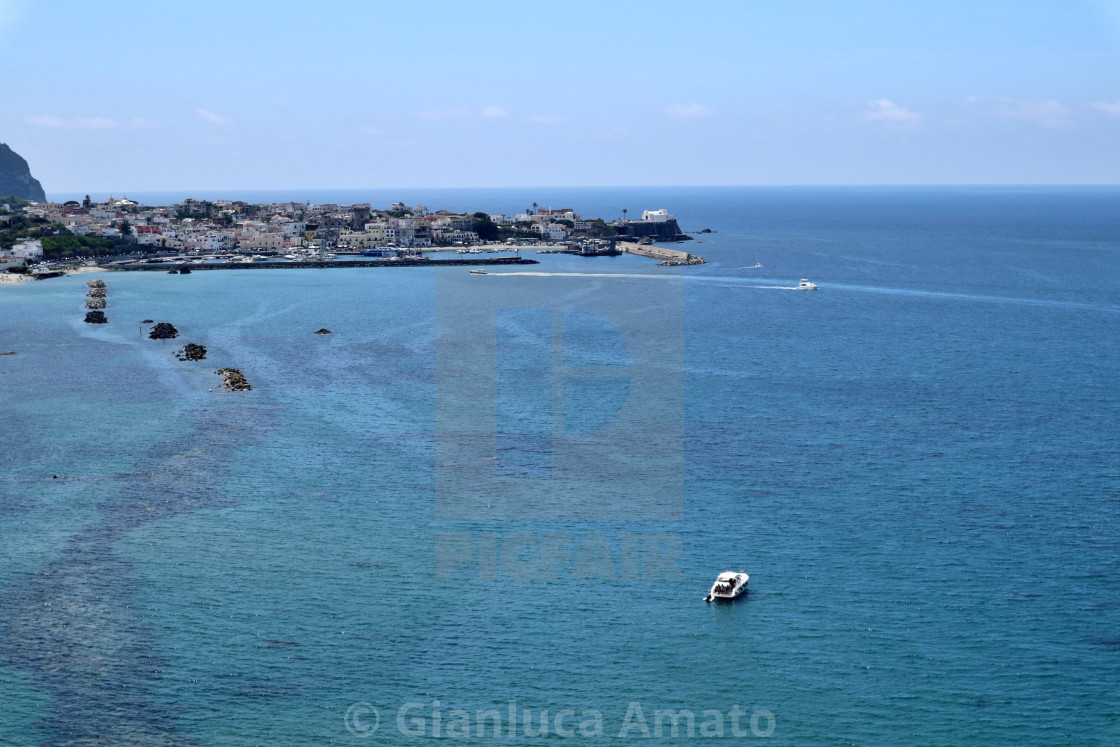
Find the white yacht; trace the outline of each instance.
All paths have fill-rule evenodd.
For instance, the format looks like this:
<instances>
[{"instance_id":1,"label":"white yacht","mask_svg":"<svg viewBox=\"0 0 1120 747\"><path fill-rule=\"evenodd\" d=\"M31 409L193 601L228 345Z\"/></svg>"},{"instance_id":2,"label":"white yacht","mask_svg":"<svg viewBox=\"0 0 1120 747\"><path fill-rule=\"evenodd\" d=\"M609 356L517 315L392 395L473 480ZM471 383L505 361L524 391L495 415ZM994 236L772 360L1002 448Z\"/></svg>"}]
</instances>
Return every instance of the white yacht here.
<instances>
[{"instance_id":1,"label":"white yacht","mask_svg":"<svg viewBox=\"0 0 1120 747\"><path fill-rule=\"evenodd\" d=\"M818 285L809 281L809 280L802 278L796 288L798 290L814 290L818 289Z\"/></svg>"},{"instance_id":2,"label":"white yacht","mask_svg":"<svg viewBox=\"0 0 1120 747\"><path fill-rule=\"evenodd\" d=\"M475 275L486 275L489 273L484 269L479 269L470 269L468 273Z\"/></svg>"},{"instance_id":3,"label":"white yacht","mask_svg":"<svg viewBox=\"0 0 1120 747\"><path fill-rule=\"evenodd\" d=\"M725 571L719 575L705 598L706 602L721 599L732 600L746 591L750 575L744 572Z\"/></svg>"}]
</instances>

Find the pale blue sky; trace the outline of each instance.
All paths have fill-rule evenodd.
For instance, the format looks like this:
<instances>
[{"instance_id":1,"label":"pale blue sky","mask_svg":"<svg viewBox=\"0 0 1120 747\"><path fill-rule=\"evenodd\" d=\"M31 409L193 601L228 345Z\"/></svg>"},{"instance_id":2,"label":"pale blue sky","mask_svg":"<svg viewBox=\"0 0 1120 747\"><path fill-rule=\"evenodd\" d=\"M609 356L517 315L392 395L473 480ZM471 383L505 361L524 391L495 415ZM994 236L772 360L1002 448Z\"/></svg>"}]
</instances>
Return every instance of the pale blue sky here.
<instances>
[{"instance_id":1,"label":"pale blue sky","mask_svg":"<svg viewBox=\"0 0 1120 747\"><path fill-rule=\"evenodd\" d=\"M934 3L875 0L746 0L719 2L467 2L243 1L178 3L0 0L0 55L7 73L0 112L0 138L26 157L48 192L208 189L603 185L1117 183L1120 172L1120 0L944 0Z\"/></svg>"}]
</instances>

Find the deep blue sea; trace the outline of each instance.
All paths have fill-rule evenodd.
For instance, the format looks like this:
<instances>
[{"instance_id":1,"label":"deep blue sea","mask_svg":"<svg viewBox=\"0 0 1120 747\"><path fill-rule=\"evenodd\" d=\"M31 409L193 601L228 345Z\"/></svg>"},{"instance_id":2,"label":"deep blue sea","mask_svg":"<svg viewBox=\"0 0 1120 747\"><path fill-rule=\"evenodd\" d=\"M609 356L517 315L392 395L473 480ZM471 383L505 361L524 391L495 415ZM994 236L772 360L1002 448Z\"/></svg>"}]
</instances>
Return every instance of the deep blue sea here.
<instances>
[{"instance_id":1,"label":"deep blue sea","mask_svg":"<svg viewBox=\"0 0 1120 747\"><path fill-rule=\"evenodd\" d=\"M496 268L483 278L454 267L86 274L0 288L0 353L0 418L0 744L402 745L449 737L482 744L755 742L788 745L1120 744L1120 188L976 188L717 188L375 191L128 195L152 204L184 197L391 203L506 213L551 205L609 219L666 207L687 231L713 229L686 246L709 264L665 269L646 259L534 255L540 265ZM701 600L721 570L750 572L750 593L731 604ZM107 281L109 325L82 323L87 279ZM220 392L218 367L243 371L253 391ZM144 319L174 323L178 341L146 340ZM207 346L205 362L180 362L172 354L185 341ZM820 285L814 293L791 290L801 277Z\"/></svg>"}]
</instances>

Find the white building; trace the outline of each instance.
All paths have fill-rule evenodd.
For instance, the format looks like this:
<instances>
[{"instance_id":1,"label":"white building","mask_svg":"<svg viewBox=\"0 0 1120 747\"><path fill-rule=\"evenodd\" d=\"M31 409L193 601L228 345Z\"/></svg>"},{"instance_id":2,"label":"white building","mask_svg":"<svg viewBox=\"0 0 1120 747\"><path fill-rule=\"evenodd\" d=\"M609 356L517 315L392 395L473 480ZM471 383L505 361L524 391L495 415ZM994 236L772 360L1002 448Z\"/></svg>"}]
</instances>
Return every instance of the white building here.
<instances>
[{"instance_id":1,"label":"white building","mask_svg":"<svg viewBox=\"0 0 1120 747\"><path fill-rule=\"evenodd\" d=\"M338 246L358 250L372 249L387 244L385 227L372 223L367 225L365 231L341 231L338 238Z\"/></svg>"},{"instance_id":2,"label":"white building","mask_svg":"<svg viewBox=\"0 0 1120 747\"><path fill-rule=\"evenodd\" d=\"M37 259L43 257L43 248L40 240L23 239L14 245L10 251L5 253L9 256L16 258L21 258L26 260Z\"/></svg>"},{"instance_id":3,"label":"white building","mask_svg":"<svg viewBox=\"0 0 1120 747\"><path fill-rule=\"evenodd\" d=\"M662 209L658 210L644 210L642 216L642 221L658 223L664 223L673 220L673 216L668 213L666 209Z\"/></svg>"},{"instance_id":4,"label":"white building","mask_svg":"<svg viewBox=\"0 0 1120 747\"><path fill-rule=\"evenodd\" d=\"M541 233L542 239L550 241L559 241L564 240L567 236L567 231L563 225L550 223L542 223L537 225L537 230Z\"/></svg>"},{"instance_id":5,"label":"white building","mask_svg":"<svg viewBox=\"0 0 1120 747\"><path fill-rule=\"evenodd\" d=\"M279 232L261 234L255 237L241 240L239 246L240 251L279 251L285 248L284 236Z\"/></svg>"}]
</instances>

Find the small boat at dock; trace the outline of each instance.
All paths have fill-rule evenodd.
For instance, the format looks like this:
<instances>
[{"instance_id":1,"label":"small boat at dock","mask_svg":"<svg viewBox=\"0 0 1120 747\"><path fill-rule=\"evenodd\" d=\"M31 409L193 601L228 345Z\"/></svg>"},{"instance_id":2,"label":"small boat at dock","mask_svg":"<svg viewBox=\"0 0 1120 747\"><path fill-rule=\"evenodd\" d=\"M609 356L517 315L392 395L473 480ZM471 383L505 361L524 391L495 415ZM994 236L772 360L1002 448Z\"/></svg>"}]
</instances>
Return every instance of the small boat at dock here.
<instances>
[{"instance_id":1,"label":"small boat at dock","mask_svg":"<svg viewBox=\"0 0 1120 747\"><path fill-rule=\"evenodd\" d=\"M747 590L749 575L744 572L725 571L718 576L704 600L708 602L715 600L733 600Z\"/></svg>"}]
</instances>

